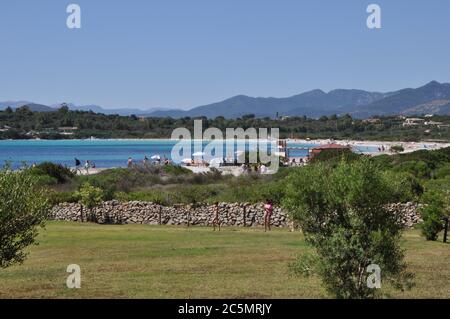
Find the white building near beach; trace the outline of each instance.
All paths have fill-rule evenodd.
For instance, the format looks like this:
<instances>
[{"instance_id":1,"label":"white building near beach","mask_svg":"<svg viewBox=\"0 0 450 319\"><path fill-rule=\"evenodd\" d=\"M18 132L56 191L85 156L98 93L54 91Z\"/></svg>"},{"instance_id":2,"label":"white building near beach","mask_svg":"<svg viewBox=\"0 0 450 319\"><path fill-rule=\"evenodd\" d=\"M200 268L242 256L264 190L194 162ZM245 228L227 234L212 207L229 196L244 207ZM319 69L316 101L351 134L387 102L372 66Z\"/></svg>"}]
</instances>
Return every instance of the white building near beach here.
<instances>
[{"instance_id":1,"label":"white building near beach","mask_svg":"<svg viewBox=\"0 0 450 319\"><path fill-rule=\"evenodd\" d=\"M409 126L414 126L421 125L425 123L425 120L420 118L406 118L403 124L404 127Z\"/></svg>"}]
</instances>

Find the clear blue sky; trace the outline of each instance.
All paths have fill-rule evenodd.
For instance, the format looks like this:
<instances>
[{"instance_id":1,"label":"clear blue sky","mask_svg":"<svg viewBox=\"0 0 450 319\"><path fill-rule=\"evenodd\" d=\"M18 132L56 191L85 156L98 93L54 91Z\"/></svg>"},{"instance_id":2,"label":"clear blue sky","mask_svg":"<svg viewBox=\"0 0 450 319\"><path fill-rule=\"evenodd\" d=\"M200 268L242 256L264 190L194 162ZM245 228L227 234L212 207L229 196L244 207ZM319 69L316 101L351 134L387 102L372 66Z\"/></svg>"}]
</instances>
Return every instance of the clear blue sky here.
<instances>
[{"instance_id":1,"label":"clear blue sky","mask_svg":"<svg viewBox=\"0 0 450 319\"><path fill-rule=\"evenodd\" d=\"M416 87L432 80L450 83L450 0L341 0L271 0L108 0L38 0L4 0L0 5L0 100L27 100L47 104L66 101L78 104L97 104L106 107L177 107L186 108L218 101L239 94L282 97L296 94L311 89L358 88L377 91L387 91L407 87ZM382 30L369 30L366 26L366 6L371 3L378 3L382 9ZM66 27L66 6L71 3L80 4L82 11L82 30L71 30Z\"/></svg>"}]
</instances>

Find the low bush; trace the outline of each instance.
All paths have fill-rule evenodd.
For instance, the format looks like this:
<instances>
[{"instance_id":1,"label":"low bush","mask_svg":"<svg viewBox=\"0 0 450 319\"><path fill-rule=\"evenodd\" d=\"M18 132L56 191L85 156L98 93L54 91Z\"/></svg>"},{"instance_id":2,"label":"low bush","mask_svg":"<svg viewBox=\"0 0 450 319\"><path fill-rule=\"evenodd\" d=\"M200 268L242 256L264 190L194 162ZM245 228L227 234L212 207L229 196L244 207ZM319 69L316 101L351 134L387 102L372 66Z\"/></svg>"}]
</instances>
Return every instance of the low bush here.
<instances>
[{"instance_id":1,"label":"low bush","mask_svg":"<svg viewBox=\"0 0 450 319\"><path fill-rule=\"evenodd\" d=\"M181 175L192 175L193 173L192 171L181 166L173 165L164 165L163 168L164 173L171 175L176 175L174 176Z\"/></svg>"},{"instance_id":2,"label":"low bush","mask_svg":"<svg viewBox=\"0 0 450 319\"><path fill-rule=\"evenodd\" d=\"M47 197L49 201L50 204L55 205L62 203L75 203L79 202L80 198L76 192L63 192L49 191L51 192L47 192Z\"/></svg>"},{"instance_id":3,"label":"low bush","mask_svg":"<svg viewBox=\"0 0 450 319\"><path fill-rule=\"evenodd\" d=\"M330 150L325 150L314 156L312 160L312 163L321 162L330 162L337 165L340 161L345 160L343 161L350 162L356 160L357 160L362 156L359 154L357 154L353 152L349 149L328 149Z\"/></svg>"},{"instance_id":4,"label":"low bush","mask_svg":"<svg viewBox=\"0 0 450 319\"><path fill-rule=\"evenodd\" d=\"M390 149L392 152L399 153L404 151L404 147L401 145L392 145Z\"/></svg>"},{"instance_id":5,"label":"low bush","mask_svg":"<svg viewBox=\"0 0 450 319\"><path fill-rule=\"evenodd\" d=\"M442 209L435 205L429 205L421 209L422 220L423 218L424 222L420 225L422 233L425 238L430 241L436 241L438 238L438 234L443 230L444 226L443 219L444 215Z\"/></svg>"},{"instance_id":6,"label":"low bush","mask_svg":"<svg viewBox=\"0 0 450 319\"><path fill-rule=\"evenodd\" d=\"M158 189L154 189L147 191L137 191L128 193L122 192L116 192L113 198L122 202L134 201L138 201L151 202L166 206L174 204L170 199L170 194L165 192Z\"/></svg>"},{"instance_id":7,"label":"low bush","mask_svg":"<svg viewBox=\"0 0 450 319\"><path fill-rule=\"evenodd\" d=\"M60 164L56 164L49 162L45 162L35 166L31 168L31 174L38 176L49 176L57 181L58 184L62 184L67 182L74 178L75 174L68 168ZM47 179L48 182L51 182L50 179ZM44 177L41 181L45 181Z\"/></svg>"},{"instance_id":8,"label":"low bush","mask_svg":"<svg viewBox=\"0 0 450 319\"><path fill-rule=\"evenodd\" d=\"M437 169L433 172L432 177L435 179L445 179L450 180L450 163L448 163Z\"/></svg>"},{"instance_id":9,"label":"low bush","mask_svg":"<svg viewBox=\"0 0 450 319\"><path fill-rule=\"evenodd\" d=\"M418 178L430 178L432 173L432 169L426 162L422 161L407 161L401 163L394 168L395 171L402 172L407 172Z\"/></svg>"},{"instance_id":10,"label":"low bush","mask_svg":"<svg viewBox=\"0 0 450 319\"><path fill-rule=\"evenodd\" d=\"M54 186L58 184L58 180L54 177L47 175L35 175L36 179L36 184L40 186Z\"/></svg>"}]
</instances>

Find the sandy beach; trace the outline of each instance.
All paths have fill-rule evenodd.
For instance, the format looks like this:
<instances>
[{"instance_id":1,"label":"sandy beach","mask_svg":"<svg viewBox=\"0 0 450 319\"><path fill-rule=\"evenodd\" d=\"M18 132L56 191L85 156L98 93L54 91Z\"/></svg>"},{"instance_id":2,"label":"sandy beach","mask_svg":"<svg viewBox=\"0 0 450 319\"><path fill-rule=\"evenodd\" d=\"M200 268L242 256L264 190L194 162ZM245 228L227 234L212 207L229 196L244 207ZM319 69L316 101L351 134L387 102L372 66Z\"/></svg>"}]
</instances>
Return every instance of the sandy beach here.
<instances>
[{"instance_id":1,"label":"sandy beach","mask_svg":"<svg viewBox=\"0 0 450 319\"><path fill-rule=\"evenodd\" d=\"M426 141L422 142L411 142L389 141L370 141L348 140L316 139L286 139L287 143L290 144L323 145L333 143L341 145L349 146L353 148L360 147L366 147L379 149L377 152L363 152L361 153L373 156L384 155L392 155L397 153L391 150L391 146L402 146L404 150L399 153L409 153L420 150L435 150L450 147L450 143L436 142L430 142ZM90 168L88 172L83 168L77 171L77 175L93 175L109 169L113 169L116 167L112 167L108 168ZM231 174L238 177L241 173L240 167L221 167L220 169L225 174ZM197 167L183 166L197 174L209 172L211 170L207 167ZM148 139L148 141L161 141L168 140L170 139ZM132 139L120 139L123 140L134 140ZM296 158L297 162L301 158ZM143 139L138 139L136 140L143 141Z\"/></svg>"},{"instance_id":2,"label":"sandy beach","mask_svg":"<svg viewBox=\"0 0 450 319\"><path fill-rule=\"evenodd\" d=\"M446 143L434 142L410 142L388 141L368 141L346 140L317 139L312 140L300 139L287 139L287 143L312 144L320 144L320 145L333 143L341 145L356 147L356 146L369 147L381 148L384 146L385 151L380 151L376 153L370 153L375 156L378 155L386 154L390 155L395 153L391 151L391 146L401 146L405 149L402 153L408 153L420 150L435 150L450 147L450 142Z\"/></svg>"}]
</instances>

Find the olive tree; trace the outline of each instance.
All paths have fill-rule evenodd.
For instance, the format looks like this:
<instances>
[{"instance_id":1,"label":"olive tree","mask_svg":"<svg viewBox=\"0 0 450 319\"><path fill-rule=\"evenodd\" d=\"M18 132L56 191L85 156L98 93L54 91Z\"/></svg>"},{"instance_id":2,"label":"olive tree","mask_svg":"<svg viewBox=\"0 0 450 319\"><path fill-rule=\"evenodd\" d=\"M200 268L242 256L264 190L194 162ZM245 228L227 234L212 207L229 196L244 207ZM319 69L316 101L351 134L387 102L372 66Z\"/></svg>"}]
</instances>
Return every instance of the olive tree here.
<instances>
[{"instance_id":1,"label":"olive tree","mask_svg":"<svg viewBox=\"0 0 450 319\"><path fill-rule=\"evenodd\" d=\"M0 170L0 268L5 268L14 264L23 262L27 255L25 248L30 245L35 243L35 239L38 233L38 228L43 227L50 208L42 190L37 187L37 180L28 170L12 172L6 168Z\"/></svg>"},{"instance_id":2,"label":"olive tree","mask_svg":"<svg viewBox=\"0 0 450 319\"><path fill-rule=\"evenodd\" d=\"M389 181L378 167L369 159L365 158L351 163L341 162L334 169L331 165L317 164L299 169L287 177L286 192L283 204L290 212L301 228L308 243L313 246L314 254L301 256L295 265L301 273L314 273L320 276L328 292L338 298L373 298L381 294L381 290L371 288L367 285L368 267L373 264L380 266L383 285L389 283L400 289L411 287L413 274L407 272L404 254L399 244L403 226L399 215L389 212L386 205L394 201L397 195L393 187L394 181Z\"/></svg>"}]
</instances>

